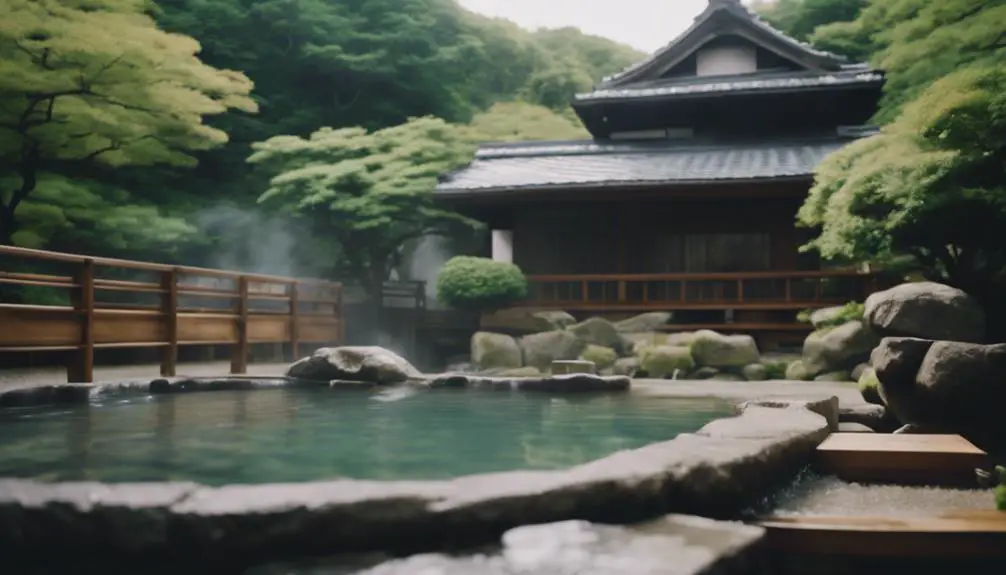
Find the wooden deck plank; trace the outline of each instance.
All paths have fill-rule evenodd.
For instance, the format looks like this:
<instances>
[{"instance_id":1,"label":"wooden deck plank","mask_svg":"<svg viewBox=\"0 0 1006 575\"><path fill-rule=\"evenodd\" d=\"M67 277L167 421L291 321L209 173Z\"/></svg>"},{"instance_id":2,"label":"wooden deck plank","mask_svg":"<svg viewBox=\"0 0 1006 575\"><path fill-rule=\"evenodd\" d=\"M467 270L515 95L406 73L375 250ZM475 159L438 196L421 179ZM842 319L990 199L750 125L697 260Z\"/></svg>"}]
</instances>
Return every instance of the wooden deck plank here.
<instances>
[{"instance_id":1,"label":"wooden deck plank","mask_svg":"<svg viewBox=\"0 0 1006 575\"><path fill-rule=\"evenodd\" d=\"M804 516L770 517L758 523L766 529L766 545L772 549L807 554L860 556L879 556L915 558L932 557L1006 558L1006 512L990 511L963 511L951 512L934 517L825 516ZM990 506L994 504L990 492Z\"/></svg>"},{"instance_id":2,"label":"wooden deck plank","mask_svg":"<svg viewBox=\"0 0 1006 575\"><path fill-rule=\"evenodd\" d=\"M817 449L815 464L821 472L834 475L845 481L942 485L960 485L973 486L975 482L975 468L987 466L988 462L987 454L959 435L934 435L833 433Z\"/></svg>"}]
</instances>

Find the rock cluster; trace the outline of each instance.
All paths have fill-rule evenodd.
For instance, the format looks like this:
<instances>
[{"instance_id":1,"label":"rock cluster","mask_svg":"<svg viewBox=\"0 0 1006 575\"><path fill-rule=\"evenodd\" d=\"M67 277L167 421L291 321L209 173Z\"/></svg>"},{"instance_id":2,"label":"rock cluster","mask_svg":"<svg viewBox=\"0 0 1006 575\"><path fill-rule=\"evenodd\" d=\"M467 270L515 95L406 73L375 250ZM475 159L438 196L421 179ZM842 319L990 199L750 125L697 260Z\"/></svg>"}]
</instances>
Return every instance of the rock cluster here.
<instances>
[{"instance_id":1,"label":"rock cluster","mask_svg":"<svg viewBox=\"0 0 1006 575\"><path fill-rule=\"evenodd\" d=\"M985 315L981 307L965 292L940 284L920 282L902 285L872 295L867 299L864 320L870 329L884 337L871 354L872 371L863 375L875 381L863 383L864 396L875 401L879 399L900 422L913 428L936 432L960 433L985 449L1001 453L1006 445L1006 421L1001 412L1006 405L1006 344L984 344Z\"/></svg>"},{"instance_id":2,"label":"rock cluster","mask_svg":"<svg viewBox=\"0 0 1006 575\"><path fill-rule=\"evenodd\" d=\"M521 376L530 377L547 372L554 361L584 360L593 362L602 374L635 377L737 380L763 380L781 376L782 369L770 363L764 363L754 339L746 335L724 335L708 330L672 334L660 333L660 329L670 318L672 314L660 312L642 314L619 322L593 317L578 323L565 312L537 312L533 316L548 313L548 330L515 338L505 334L482 332L476 333L471 340L472 369L486 376L512 377Z\"/></svg>"}]
</instances>

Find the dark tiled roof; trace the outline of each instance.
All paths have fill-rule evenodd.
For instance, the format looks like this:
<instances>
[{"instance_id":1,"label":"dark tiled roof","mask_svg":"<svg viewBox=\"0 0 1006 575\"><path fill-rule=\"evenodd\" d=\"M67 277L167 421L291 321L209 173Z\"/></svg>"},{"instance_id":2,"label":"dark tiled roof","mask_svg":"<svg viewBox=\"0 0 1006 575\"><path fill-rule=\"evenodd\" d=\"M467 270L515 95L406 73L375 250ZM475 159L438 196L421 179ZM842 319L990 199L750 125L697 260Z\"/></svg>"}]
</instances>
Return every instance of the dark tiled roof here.
<instances>
[{"instance_id":1,"label":"dark tiled roof","mask_svg":"<svg viewBox=\"0 0 1006 575\"><path fill-rule=\"evenodd\" d=\"M774 27L740 2L727 1L723 2L714 0L706 10L696 18L692 25L664 47L643 60L636 63L616 74L603 78L602 85L618 82L621 78L649 65L660 59L691 35L706 21L718 11L724 11L737 15L755 28L761 30L778 41L799 51L836 64L847 62L845 57L834 53L818 49L809 44L795 39Z\"/></svg>"},{"instance_id":2,"label":"dark tiled roof","mask_svg":"<svg viewBox=\"0 0 1006 575\"><path fill-rule=\"evenodd\" d=\"M437 195L444 195L482 191L497 191L554 187L669 184L810 176L818 164L828 155L845 145L851 138L832 137L814 140L701 145L696 143L642 142L600 143L591 140L488 145L482 148L469 166L444 177L436 190Z\"/></svg>"},{"instance_id":3,"label":"dark tiled roof","mask_svg":"<svg viewBox=\"0 0 1006 575\"><path fill-rule=\"evenodd\" d=\"M712 94L730 92L748 92L769 91L849 85L872 84L880 85L884 80L884 74L866 67L849 66L841 71L826 73L812 73L800 72L785 74L749 74L713 77L697 77L657 83L636 83L622 87L600 88L588 93L575 95L575 102L583 102L635 98L667 97Z\"/></svg>"}]
</instances>

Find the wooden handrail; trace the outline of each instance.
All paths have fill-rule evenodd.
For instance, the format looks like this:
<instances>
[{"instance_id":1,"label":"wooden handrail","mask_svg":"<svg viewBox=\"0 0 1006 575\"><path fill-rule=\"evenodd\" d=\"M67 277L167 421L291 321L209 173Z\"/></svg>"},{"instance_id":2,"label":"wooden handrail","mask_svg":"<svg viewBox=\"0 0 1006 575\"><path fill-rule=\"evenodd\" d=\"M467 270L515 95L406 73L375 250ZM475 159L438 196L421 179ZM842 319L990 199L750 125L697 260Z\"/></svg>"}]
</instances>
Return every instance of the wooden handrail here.
<instances>
[{"instance_id":1,"label":"wooden handrail","mask_svg":"<svg viewBox=\"0 0 1006 575\"><path fill-rule=\"evenodd\" d=\"M856 270L815 270L811 271L769 271L745 272L667 273L633 274L576 274L554 275L527 275L527 280L532 283L570 282L627 281L631 282L650 281L721 281L771 279L805 279L847 277L871 277L875 274L861 272Z\"/></svg>"},{"instance_id":2,"label":"wooden handrail","mask_svg":"<svg viewBox=\"0 0 1006 575\"><path fill-rule=\"evenodd\" d=\"M92 382L95 349L161 347L161 375L175 376L178 346L230 344L232 373L245 373L251 343L289 343L295 359L303 342L337 345L345 340L342 283L313 279L304 279L86 256L4 246L0 246L0 254L30 261L72 264L74 273L61 275L0 270L0 284L68 291L70 305L44 305L0 303L0 352L69 351L74 355L68 365L68 378L75 382ZM101 267L157 273L157 282L100 278L95 269ZM194 285L193 275L232 280L233 287ZM103 301L96 294L114 291L127 301ZM220 309L193 302L206 299L223 300ZM152 295L159 303L148 303Z\"/></svg>"},{"instance_id":3,"label":"wooden handrail","mask_svg":"<svg viewBox=\"0 0 1006 575\"><path fill-rule=\"evenodd\" d=\"M189 266L177 266L147 262L142 262L113 258L95 257L10 246L0 246L0 256L6 255L31 260L82 264L86 260L91 260L95 266L110 267L156 272L164 272L175 270L180 274L202 275L223 278L228 278L237 280L243 277L251 281L257 281L274 283L291 284L295 282L326 285L333 285L332 281L310 278L292 278L262 274L258 274Z\"/></svg>"},{"instance_id":4,"label":"wooden handrail","mask_svg":"<svg viewBox=\"0 0 1006 575\"><path fill-rule=\"evenodd\" d=\"M532 275L527 278L532 292L522 305L540 307L545 306L586 311L620 310L625 311L643 311L652 309L713 310L743 309L768 311L775 310L781 311L840 304L864 298L876 285L877 274L845 269L802 271L787 270L750 272L551 275ZM838 284L837 293L828 293L824 286L830 280L840 280L850 285Z\"/></svg>"}]
</instances>

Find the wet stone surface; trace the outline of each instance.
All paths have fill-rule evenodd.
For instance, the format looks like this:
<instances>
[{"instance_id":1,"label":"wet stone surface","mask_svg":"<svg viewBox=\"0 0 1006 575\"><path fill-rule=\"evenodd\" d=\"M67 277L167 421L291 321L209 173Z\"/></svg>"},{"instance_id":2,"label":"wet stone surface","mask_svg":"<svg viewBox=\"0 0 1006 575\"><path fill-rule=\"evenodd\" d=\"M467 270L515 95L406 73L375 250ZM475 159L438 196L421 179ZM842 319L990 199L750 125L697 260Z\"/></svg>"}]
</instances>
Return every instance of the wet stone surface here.
<instances>
[{"instance_id":1,"label":"wet stone surface","mask_svg":"<svg viewBox=\"0 0 1006 575\"><path fill-rule=\"evenodd\" d=\"M568 521L549 524L519 527L504 533L500 550L461 556L426 554L386 561L373 566L361 567L322 562L311 565L278 565L252 570L247 575L276 575L296 572L305 575L416 575L422 574L457 575L713 575L729 573L754 573L757 560L753 547L763 536L763 528L730 522L720 522L693 516L671 515L650 522L632 526L619 526L592 524L584 521Z\"/></svg>"}]
</instances>

